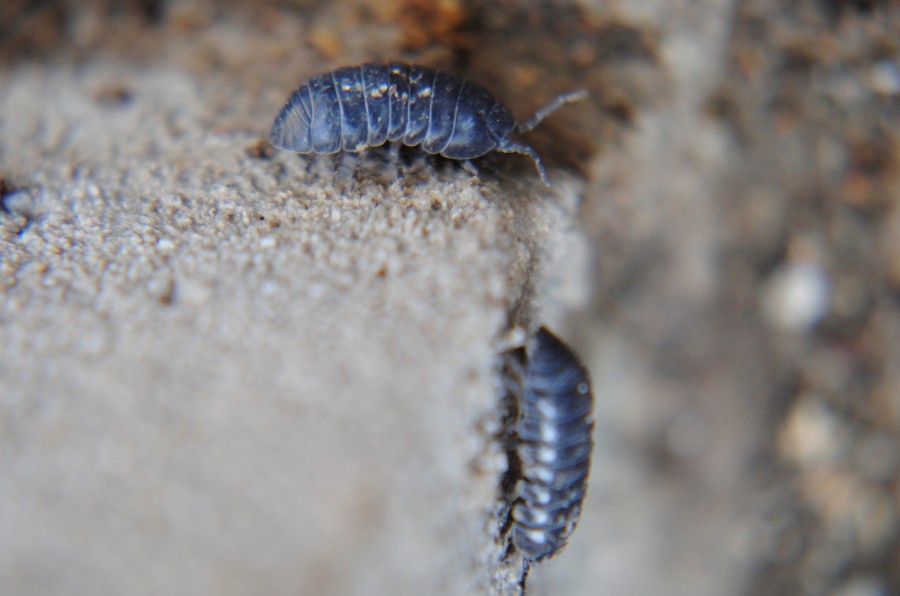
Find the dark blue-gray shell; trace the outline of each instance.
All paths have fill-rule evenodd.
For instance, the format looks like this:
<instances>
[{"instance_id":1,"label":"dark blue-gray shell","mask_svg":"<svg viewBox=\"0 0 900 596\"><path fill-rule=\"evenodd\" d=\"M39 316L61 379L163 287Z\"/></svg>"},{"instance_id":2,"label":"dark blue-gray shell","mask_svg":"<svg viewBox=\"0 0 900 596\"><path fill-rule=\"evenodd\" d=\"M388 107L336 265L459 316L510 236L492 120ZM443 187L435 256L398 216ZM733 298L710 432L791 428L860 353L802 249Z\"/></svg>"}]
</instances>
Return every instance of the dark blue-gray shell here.
<instances>
[{"instance_id":1,"label":"dark blue-gray shell","mask_svg":"<svg viewBox=\"0 0 900 596\"><path fill-rule=\"evenodd\" d=\"M540 158L531 147L511 140L509 135L530 130L563 104L586 98L586 91L579 90L558 96L523 123L515 121L509 110L480 85L429 67L394 63L386 65L369 64L342 68L313 77L295 91L276 118L270 132L270 140L274 147L302 153L332 154L340 151L355 152L391 141L399 141L409 146L421 145L424 151L452 159L469 160L494 151L525 154L531 158L543 182L549 184Z\"/></svg>"},{"instance_id":2,"label":"dark blue-gray shell","mask_svg":"<svg viewBox=\"0 0 900 596\"><path fill-rule=\"evenodd\" d=\"M485 154L498 147L515 128L515 122L509 110L481 86L443 71L421 66L399 64L367 65L342 68L313 77L294 92L274 122L270 135L271 142L276 147L302 153L356 152L393 140L411 146L421 145L424 151L454 159L471 159Z\"/></svg>"},{"instance_id":3,"label":"dark blue-gray shell","mask_svg":"<svg viewBox=\"0 0 900 596\"><path fill-rule=\"evenodd\" d=\"M592 448L593 398L587 370L568 346L542 326L535 336L524 363L513 367L516 372L512 390L514 398L514 427L510 457L514 484L509 528L511 544L527 561L540 561L560 552L577 524L586 490Z\"/></svg>"}]
</instances>

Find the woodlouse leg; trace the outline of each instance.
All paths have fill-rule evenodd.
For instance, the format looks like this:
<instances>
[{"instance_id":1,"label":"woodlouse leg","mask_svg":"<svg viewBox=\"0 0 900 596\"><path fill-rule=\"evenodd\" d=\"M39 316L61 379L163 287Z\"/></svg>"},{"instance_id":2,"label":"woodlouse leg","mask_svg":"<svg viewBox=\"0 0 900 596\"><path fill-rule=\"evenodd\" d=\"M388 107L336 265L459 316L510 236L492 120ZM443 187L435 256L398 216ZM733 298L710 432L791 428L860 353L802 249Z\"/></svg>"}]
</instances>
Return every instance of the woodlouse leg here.
<instances>
[{"instance_id":1,"label":"woodlouse leg","mask_svg":"<svg viewBox=\"0 0 900 596\"><path fill-rule=\"evenodd\" d=\"M530 147L525 145L507 141L505 144L496 148L497 151L505 153L519 153L529 156L534 162L535 166L542 181L546 186L550 187L550 185L540 158L536 151Z\"/></svg>"},{"instance_id":2,"label":"woodlouse leg","mask_svg":"<svg viewBox=\"0 0 900 596\"><path fill-rule=\"evenodd\" d=\"M526 594L526 588L527 580L530 569L529 563L527 559L523 559L523 571L521 580L519 585L520 587L520 594L523 596Z\"/></svg>"},{"instance_id":3,"label":"woodlouse leg","mask_svg":"<svg viewBox=\"0 0 900 596\"><path fill-rule=\"evenodd\" d=\"M400 153L401 143L397 142L388 143L388 154L391 167L399 179L403 177L403 172L401 164Z\"/></svg>"},{"instance_id":4,"label":"woodlouse leg","mask_svg":"<svg viewBox=\"0 0 900 596\"><path fill-rule=\"evenodd\" d=\"M343 166L343 160L341 154L334 154L329 157L332 165L332 185L337 186L340 180L340 171Z\"/></svg>"},{"instance_id":5,"label":"woodlouse leg","mask_svg":"<svg viewBox=\"0 0 900 596\"><path fill-rule=\"evenodd\" d=\"M480 173L478 168L474 164L471 160L462 160L460 163L462 168L474 178L478 178Z\"/></svg>"},{"instance_id":6,"label":"woodlouse leg","mask_svg":"<svg viewBox=\"0 0 900 596\"><path fill-rule=\"evenodd\" d=\"M517 133L526 132L534 128L544 119L562 106L566 104L582 100L588 98L588 92L583 89L580 89L559 95L546 105L538 110L528 121L516 125L515 132Z\"/></svg>"},{"instance_id":7,"label":"woodlouse leg","mask_svg":"<svg viewBox=\"0 0 900 596\"><path fill-rule=\"evenodd\" d=\"M334 185L346 186L351 184L360 166L360 158L359 154L341 153L335 154Z\"/></svg>"},{"instance_id":8,"label":"woodlouse leg","mask_svg":"<svg viewBox=\"0 0 900 596\"><path fill-rule=\"evenodd\" d=\"M422 157L424 166L428 170L431 177L436 177L440 171L442 176L444 172L443 166L446 165L442 162L440 157L426 154L423 153Z\"/></svg>"},{"instance_id":9,"label":"woodlouse leg","mask_svg":"<svg viewBox=\"0 0 900 596\"><path fill-rule=\"evenodd\" d=\"M516 552L511 538L514 522L512 511L517 499L516 486L521 476L521 463L516 448L518 442L515 430L520 413L519 408L525 375L527 374L527 358L524 345L505 351L499 378L503 389L502 412L503 429L497 438L507 455L507 468L501 477L500 490L504 505L500 517L499 537L507 542L507 548L503 556L504 561Z\"/></svg>"}]
</instances>

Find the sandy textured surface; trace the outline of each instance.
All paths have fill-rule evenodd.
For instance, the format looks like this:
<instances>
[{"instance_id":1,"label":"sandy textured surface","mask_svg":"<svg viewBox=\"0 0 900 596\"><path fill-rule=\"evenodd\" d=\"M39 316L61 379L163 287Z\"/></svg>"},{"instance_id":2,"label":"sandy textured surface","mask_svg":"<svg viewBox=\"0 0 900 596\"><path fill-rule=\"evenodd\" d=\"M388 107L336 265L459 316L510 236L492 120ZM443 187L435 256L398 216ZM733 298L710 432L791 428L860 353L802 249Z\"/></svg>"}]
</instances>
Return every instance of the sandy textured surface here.
<instances>
[{"instance_id":1,"label":"sandy textured surface","mask_svg":"<svg viewBox=\"0 0 900 596\"><path fill-rule=\"evenodd\" d=\"M596 448L583 520L563 554L530 572L528 594L813 595L880 596L900 592L900 105L900 6L896 1L780 3L763 0L523 2L379 1L219 3L199 2L6 3L0 16L0 594L465 594L515 592L515 567L498 565L496 484L504 463L496 440L499 392L495 360L508 322L547 323L581 354L592 372L597 400ZM335 175L336 162L271 152L261 141L289 92L305 77L341 65L398 58L445 68L488 85L521 118L560 92L584 86L592 99L560 111L526 138L543 156L555 187L546 191L521 156L489 158L478 181L452 165L374 152L350 175Z\"/></svg>"},{"instance_id":2,"label":"sandy textured surface","mask_svg":"<svg viewBox=\"0 0 900 596\"><path fill-rule=\"evenodd\" d=\"M287 154L260 160L247 151L265 133L276 104L247 105L261 114L252 131L223 130L211 114L222 95L239 96L241 87L210 84L169 63L132 66L109 56L95 64L18 65L5 73L2 100L4 171L22 184L6 198L10 214L4 214L0 466L0 581L3 593L290 594L465 593L488 586L499 459L488 432L498 419L494 341L504 328L511 303L521 292L531 249L518 240L529 200L472 184L468 175L451 169L440 176L423 163L399 181L335 180L330 160L314 165ZM112 83L126 87L127 98L106 99L101 93Z\"/></svg>"}]
</instances>

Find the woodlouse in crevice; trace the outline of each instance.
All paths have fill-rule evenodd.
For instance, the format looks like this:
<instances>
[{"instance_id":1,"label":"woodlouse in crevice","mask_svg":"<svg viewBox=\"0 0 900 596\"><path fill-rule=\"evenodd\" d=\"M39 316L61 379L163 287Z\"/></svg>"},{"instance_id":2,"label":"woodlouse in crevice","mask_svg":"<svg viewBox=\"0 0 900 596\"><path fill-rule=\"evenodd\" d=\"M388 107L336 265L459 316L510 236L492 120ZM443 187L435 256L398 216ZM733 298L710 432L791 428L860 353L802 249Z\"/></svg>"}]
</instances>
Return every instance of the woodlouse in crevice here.
<instances>
[{"instance_id":1,"label":"woodlouse in crevice","mask_svg":"<svg viewBox=\"0 0 900 596\"><path fill-rule=\"evenodd\" d=\"M546 328L541 326L527 348L520 348L506 353L505 365L508 402L507 447L509 467L502 484L502 492L507 505L501 534L508 543L507 556L518 552L524 559L523 585L530 563L545 560L561 551L578 522L586 491L592 448L593 398L587 370L570 348Z\"/></svg>"},{"instance_id":2,"label":"woodlouse in crevice","mask_svg":"<svg viewBox=\"0 0 900 596\"><path fill-rule=\"evenodd\" d=\"M370 64L341 68L312 77L294 92L275 120L270 133L270 141L275 147L302 153L332 154L340 151L355 152L391 141L399 141L408 146L420 145L425 152L457 160L469 160L494 151L525 154L533 160L542 181L549 186L540 157L531 147L509 140L509 135L529 131L563 104L586 98L586 91L579 90L560 95L523 123L516 122L508 108L498 101L484 87L446 72L423 66L394 63L385 65Z\"/></svg>"}]
</instances>

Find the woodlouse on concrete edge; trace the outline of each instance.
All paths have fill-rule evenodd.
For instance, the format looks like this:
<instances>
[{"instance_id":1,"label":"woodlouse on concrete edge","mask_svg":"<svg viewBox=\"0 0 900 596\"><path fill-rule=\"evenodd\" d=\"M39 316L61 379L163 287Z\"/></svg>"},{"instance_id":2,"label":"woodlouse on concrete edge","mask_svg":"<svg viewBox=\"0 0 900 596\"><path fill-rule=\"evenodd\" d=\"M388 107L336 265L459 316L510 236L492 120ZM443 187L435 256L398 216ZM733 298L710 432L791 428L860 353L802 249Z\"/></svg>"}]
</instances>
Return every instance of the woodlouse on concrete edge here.
<instances>
[{"instance_id":1,"label":"woodlouse on concrete edge","mask_svg":"<svg viewBox=\"0 0 900 596\"><path fill-rule=\"evenodd\" d=\"M527 347L505 353L505 365L508 400L507 450L510 464L501 487L507 506L501 534L508 543L507 557L517 551L524 559L523 587L530 563L544 560L560 552L578 522L586 491L592 447L593 397L587 370L570 348L546 328L541 326Z\"/></svg>"},{"instance_id":2,"label":"woodlouse on concrete edge","mask_svg":"<svg viewBox=\"0 0 900 596\"><path fill-rule=\"evenodd\" d=\"M310 78L293 93L274 121L269 139L275 147L302 153L332 154L340 151L355 152L391 141L399 141L408 146L421 145L424 152L458 160L469 160L494 151L525 154L533 160L541 180L549 186L540 157L531 147L509 140L508 135L529 131L562 105L586 98L587 91L577 90L558 96L523 123L516 122L508 108L498 101L484 87L443 71L423 66L393 63L385 65L371 64L340 68Z\"/></svg>"}]
</instances>

